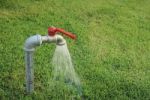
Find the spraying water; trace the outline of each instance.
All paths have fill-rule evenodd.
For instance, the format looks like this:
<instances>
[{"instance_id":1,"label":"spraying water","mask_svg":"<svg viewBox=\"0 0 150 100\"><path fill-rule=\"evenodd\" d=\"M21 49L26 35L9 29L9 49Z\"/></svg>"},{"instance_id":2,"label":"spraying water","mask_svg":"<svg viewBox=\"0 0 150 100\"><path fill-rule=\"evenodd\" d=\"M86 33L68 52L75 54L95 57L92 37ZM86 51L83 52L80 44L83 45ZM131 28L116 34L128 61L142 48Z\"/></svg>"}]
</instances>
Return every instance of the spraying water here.
<instances>
[{"instance_id":1,"label":"spraying water","mask_svg":"<svg viewBox=\"0 0 150 100\"><path fill-rule=\"evenodd\" d=\"M57 45L57 47L56 47L52 62L54 69L54 78L53 76L54 81L59 81L61 84L62 82L65 83L68 87L72 86L70 87L75 87L80 95L81 95L81 92L80 81L74 69L74 67L72 63L71 57L67 47L67 46L66 42L65 45L60 45L62 46Z\"/></svg>"}]
</instances>

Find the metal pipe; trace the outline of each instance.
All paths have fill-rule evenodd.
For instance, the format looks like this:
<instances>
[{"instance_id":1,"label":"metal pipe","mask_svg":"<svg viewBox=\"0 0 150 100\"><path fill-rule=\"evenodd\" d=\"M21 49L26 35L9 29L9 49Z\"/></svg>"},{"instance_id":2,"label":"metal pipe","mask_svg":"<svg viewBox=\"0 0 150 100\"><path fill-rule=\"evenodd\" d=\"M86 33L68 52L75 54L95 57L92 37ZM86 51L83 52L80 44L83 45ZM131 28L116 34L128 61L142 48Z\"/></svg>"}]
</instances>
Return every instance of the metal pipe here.
<instances>
[{"instance_id":1,"label":"metal pipe","mask_svg":"<svg viewBox=\"0 0 150 100\"><path fill-rule=\"evenodd\" d=\"M29 94L33 92L34 90L34 74L33 59L33 54L36 46L39 46L43 43L56 43L58 45L64 45L66 43L65 39L61 36L60 35L50 36L46 35L48 36L35 35L30 37L26 40L24 47L25 52L25 56L26 72L26 90L28 94L29 92Z\"/></svg>"},{"instance_id":2,"label":"metal pipe","mask_svg":"<svg viewBox=\"0 0 150 100\"><path fill-rule=\"evenodd\" d=\"M34 84L33 86L34 82L33 84L34 80L34 74L33 70L34 72L33 67L33 51L26 51L25 55L26 69L26 89L27 93L32 93L30 92L34 91Z\"/></svg>"}]
</instances>

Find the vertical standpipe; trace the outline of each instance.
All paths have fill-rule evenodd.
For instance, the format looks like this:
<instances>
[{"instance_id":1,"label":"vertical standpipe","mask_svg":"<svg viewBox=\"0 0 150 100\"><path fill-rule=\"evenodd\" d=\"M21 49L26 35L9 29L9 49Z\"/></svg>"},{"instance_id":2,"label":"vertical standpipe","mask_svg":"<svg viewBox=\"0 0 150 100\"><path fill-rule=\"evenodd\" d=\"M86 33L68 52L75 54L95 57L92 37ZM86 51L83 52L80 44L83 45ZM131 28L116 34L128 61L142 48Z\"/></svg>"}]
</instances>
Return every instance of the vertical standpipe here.
<instances>
[{"instance_id":1,"label":"vertical standpipe","mask_svg":"<svg viewBox=\"0 0 150 100\"><path fill-rule=\"evenodd\" d=\"M33 90L34 92L34 84L33 86L34 82L33 84L34 80L34 74L33 70L34 72L33 67L33 51L26 51L25 56L26 70L26 89L27 93L32 93Z\"/></svg>"},{"instance_id":2,"label":"vertical standpipe","mask_svg":"<svg viewBox=\"0 0 150 100\"><path fill-rule=\"evenodd\" d=\"M36 46L40 46L42 43L41 36L39 35L35 35L30 37L26 40L24 48L25 52L25 64L26 68L25 66L26 74L26 90L28 94L32 93L34 90L34 75L33 60L33 54Z\"/></svg>"},{"instance_id":3,"label":"vertical standpipe","mask_svg":"<svg viewBox=\"0 0 150 100\"><path fill-rule=\"evenodd\" d=\"M39 46L43 43L56 43L58 45L64 45L66 42L62 36L58 35L52 36L47 36L36 35L29 37L26 41L24 46L25 54L25 63L26 69L25 67L26 71L26 90L28 94L31 94L34 90L34 73L33 58L33 54L35 50L35 47L38 46Z\"/></svg>"}]
</instances>

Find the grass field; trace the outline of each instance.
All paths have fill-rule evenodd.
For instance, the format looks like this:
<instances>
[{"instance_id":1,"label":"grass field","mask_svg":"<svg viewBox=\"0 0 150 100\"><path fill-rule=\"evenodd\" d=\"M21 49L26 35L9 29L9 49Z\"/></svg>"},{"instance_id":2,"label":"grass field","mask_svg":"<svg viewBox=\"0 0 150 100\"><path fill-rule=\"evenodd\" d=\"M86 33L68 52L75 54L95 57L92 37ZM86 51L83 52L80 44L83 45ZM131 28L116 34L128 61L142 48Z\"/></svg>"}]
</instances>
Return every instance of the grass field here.
<instances>
[{"instance_id":1,"label":"grass field","mask_svg":"<svg viewBox=\"0 0 150 100\"><path fill-rule=\"evenodd\" d=\"M81 99L77 94L56 88L52 89L48 87L53 70L50 65L55 48L55 44L51 45L47 44L37 48L34 56L35 82L35 92L29 96L25 92L25 69L23 45L25 41L28 37L38 33L42 35L47 34L47 26L54 26L63 28L76 34L78 38L74 41L65 37L67 41L69 50L71 54L76 71L81 79L82 87L82 99L89 100L150 100L150 0L1 0L0 3L0 100L60 100Z\"/></svg>"}]
</instances>

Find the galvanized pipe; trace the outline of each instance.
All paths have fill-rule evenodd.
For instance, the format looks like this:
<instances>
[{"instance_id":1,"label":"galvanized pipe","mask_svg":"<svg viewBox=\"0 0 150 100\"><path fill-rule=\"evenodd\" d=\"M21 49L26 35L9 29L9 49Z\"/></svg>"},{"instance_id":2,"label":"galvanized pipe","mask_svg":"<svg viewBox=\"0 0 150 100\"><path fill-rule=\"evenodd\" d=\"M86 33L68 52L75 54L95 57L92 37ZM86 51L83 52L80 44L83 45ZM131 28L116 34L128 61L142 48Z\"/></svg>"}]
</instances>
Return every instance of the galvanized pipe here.
<instances>
[{"instance_id":1,"label":"galvanized pipe","mask_svg":"<svg viewBox=\"0 0 150 100\"><path fill-rule=\"evenodd\" d=\"M33 68L34 70L33 65L33 51L26 51L25 56L26 70L26 89L27 93L32 93L30 92L34 91L34 84L33 86L34 82L33 84L34 80L34 74L33 70L34 72Z\"/></svg>"}]
</instances>

